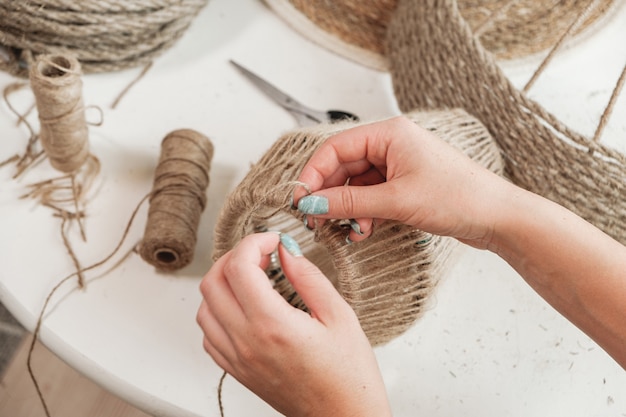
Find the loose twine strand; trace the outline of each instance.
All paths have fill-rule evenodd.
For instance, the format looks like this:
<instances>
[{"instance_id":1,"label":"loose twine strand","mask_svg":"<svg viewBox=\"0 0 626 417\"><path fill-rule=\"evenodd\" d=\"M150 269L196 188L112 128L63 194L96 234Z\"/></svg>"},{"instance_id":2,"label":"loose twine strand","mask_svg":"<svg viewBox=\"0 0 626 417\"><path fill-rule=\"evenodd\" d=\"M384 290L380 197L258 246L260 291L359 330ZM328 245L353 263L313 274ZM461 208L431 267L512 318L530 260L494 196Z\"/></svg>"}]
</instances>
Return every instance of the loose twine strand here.
<instances>
[{"instance_id":1,"label":"loose twine strand","mask_svg":"<svg viewBox=\"0 0 626 417\"><path fill-rule=\"evenodd\" d=\"M32 107L23 114L16 110L9 99L10 95L24 87L26 83L13 84L4 89L3 96L9 108L17 117L17 124L25 125L30 134L23 156L15 155L2 162L1 167L15 162L17 169L14 179L47 157L53 167L66 173L60 176L27 185L28 191L19 198L34 198L42 205L53 209L55 217L61 218L60 231L63 243L72 261L75 271L57 283L46 297L37 321L27 359L27 367L46 415L51 415L32 367L32 353L40 332L44 314L53 296L62 285L73 277L77 277L80 290L85 286L85 273L106 263L119 251L142 204L149 199L150 206L143 239L131 250L139 253L143 259L162 270L171 271L182 268L192 261L196 240L196 234L200 216L206 205L206 189L209 183L209 173L213 152L213 145L207 137L191 129L182 129L171 132L162 141L160 158L156 168L153 189L138 203L117 245L112 252L100 261L83 268L68 237L69 228L74 221L78 223L82 240L86 241L84 226L86 195L99 173L100 165L98 158L86 152L85 158L83 150L88 148L88 138L82 98L81 67L73 56L41 55L31 67L30 80L41 124L42 134L37 134L26 118ZM37 144L42 144L42 151L35 150ZM138 79L148 70L148 65Z\"/></svg>"},{"instance_id":2,"label":"loose twine strand","mask_svg":"<svg viewBox=\"0 0 626 417\"><path fill-rule=\"evenodd\" d=\"M85 273L108 263L119 251L128 237L132 225L142 205L149 200L150 207L143 239L116 263L113 268L119 266L133 252L140 254L143 259L160 269L170 271L186 266L191 260L196 240L195 236L200 215L207 200L200 195L206 192L209 180L209 172L213 146L209 139L197 132L187 129L181 129L169 133L163 141L160 159L155 171L155 178L152 190L142 198L134 209L117 244L111 252L99 261L83 268L73 255L73 259L76 270L59 281L47 295L37 320L27 357L27 369L47 417L51 416L50 412L32 366L32 356L35 345L40 333L44 315L53 296L65 283L74 277L83 277ZM170 210L166 212L169 216L163 216L164 211L159 207L176 205L181 199L187 207L195 205L195 209L185 210L178 214ZM160 250L175 254L175 262L168 258L164 261L158 256ZM182 246L172 246L171 236L182 236ZM70 217L63 217L61 229L63 230ZM63 234L66 247L71 251L68 239ZM146 247L156 249L143 253ZM161 241L157 241L152 236L161 236ZM154 213L158 213L158 218L155 223ZM188 230L193 226L197 227L192 231ZM181 229L181 222L185 225Z\"/></svg>"}]
</instances>

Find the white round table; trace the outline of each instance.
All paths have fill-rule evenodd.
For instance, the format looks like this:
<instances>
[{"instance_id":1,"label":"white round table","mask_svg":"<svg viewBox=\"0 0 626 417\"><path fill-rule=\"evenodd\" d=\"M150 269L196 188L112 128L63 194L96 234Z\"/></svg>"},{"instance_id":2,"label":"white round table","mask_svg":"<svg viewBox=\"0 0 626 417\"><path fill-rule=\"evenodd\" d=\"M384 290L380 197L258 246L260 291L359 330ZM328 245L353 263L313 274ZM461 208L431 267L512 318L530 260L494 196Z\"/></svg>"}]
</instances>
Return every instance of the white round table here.
<instances>
[{"instance_id":1,"label":"white round table","mask_svg":"<svg viewBox=\"0 0 626 417\"><path fill-rule=\"evenodd\" d=\"M212 237L215 219L228 193L281 134L296 127L294 119L249 83L228 61L233 58L297 98L317 109L339 108L354 112L367 121L398 115L389 75L365 68L335 55L301 37L258 0L211 0L179 43L161 57L113 110L110 103L141 69L83 77L85 103L103 109L103 124L89 127L92 151L103 163L97 191L87 206L87 242L82 242L75 227L69 234L82 265L99 261L115 247L134 207L151 188L161 140L171 130L191 127L209 136L215 145L207 207L201 219L194 263L173 274L160 273L134 253L113 269L113 264L142 238L147 208L144 204L119 254L102 268L87 273L87 289L80 291L72 279L54 295L40 331L42 342L74 368L117 395L149 413L160 416L219 416L216 388L222 372L203 350L195 316L200 300L198 282L211 265ZM490 253L464 248L434 293L432 306L407 333L376 350L395 416L622 416L626 414L626 373L600 348L538 297L506 263ZM48 292L74 268L59 234L60 220L30 199L19 199L28 183L58 175L45 161L16 181L11 167L0 168L0 258L0 299L22 324L32 331ZM626 6L600 28L561 52L529 94L572 127L591 136L626 58ZM230 377L223 386L226 416L274 416L276 412ZM0 161L24 150L28 135L3 102L0 106ZM626 99L621 97L602 141L626 152ZM538 59L503 64L506 72L519 87L528 79ZM10 96L17 108L26 109L33 100L28 89ZM16 80L2 72L1 88ZM89 110L88 119L98 120L97 112Z\"/></svg>"}]
</instances>

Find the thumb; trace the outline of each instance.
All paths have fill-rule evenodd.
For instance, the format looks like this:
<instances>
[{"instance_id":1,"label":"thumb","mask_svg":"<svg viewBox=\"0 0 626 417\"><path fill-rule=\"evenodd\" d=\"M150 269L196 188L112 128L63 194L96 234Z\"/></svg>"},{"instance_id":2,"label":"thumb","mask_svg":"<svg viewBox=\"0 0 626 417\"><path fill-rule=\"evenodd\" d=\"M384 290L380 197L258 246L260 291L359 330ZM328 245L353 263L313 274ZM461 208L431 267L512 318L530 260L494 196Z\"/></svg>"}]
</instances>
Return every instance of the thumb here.
<instances>
[{"instance_id":1,"label":"thumb","mask_svg":"<svg viewBox=\"0 0 626 417\"><path fill-rule=\"evenodd\" d=\"M321 218L345 219L354 218L377 218L391 220L399 220L394 213L394 201L397 202L395 187L389 182L372 185L362 186L343 186L328 188L301 198L298 202L298 210L304 214L312 215Z\"/></svg>"},{"instance_id":2,"label":"thumb","mask_svg":"<svg viewBox=\"0 0 626 417\"><path fill-rule=\"evenodd\" d=\"M350 317L355 318L355 313L335 288L329 279L320 271L318 267L302 255L296 242L288 235L282 233L279 248L280 261L285 275L308 308L312 316L327 325L333 322L342 321Z\"/></svg>"}]
</instances>

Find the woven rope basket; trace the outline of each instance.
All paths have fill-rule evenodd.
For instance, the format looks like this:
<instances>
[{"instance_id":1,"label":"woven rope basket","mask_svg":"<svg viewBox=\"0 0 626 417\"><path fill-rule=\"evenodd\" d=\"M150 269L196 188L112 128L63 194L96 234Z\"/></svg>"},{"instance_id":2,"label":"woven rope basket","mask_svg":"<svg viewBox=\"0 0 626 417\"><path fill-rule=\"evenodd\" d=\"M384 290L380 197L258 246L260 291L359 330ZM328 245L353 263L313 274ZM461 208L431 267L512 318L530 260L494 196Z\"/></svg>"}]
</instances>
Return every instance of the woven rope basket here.
<instances>
[{"instance_id":1,"label":"woven rope basket","mask_svg":"<svg viewBox=\"0 0 626 417\"><path fill-rule=\"evenodd\" d=\"M397 7L398 0L264 0L267 5L302 35L338 54L370 67L378 69L386 69L388 65L385 49L387 27ZM501 59L516 58L533 54L550 48L567 28L588 5L590 0L458 0L459 10L473 31L478 31L484 47ZM575 32L579 33L588 28L606 14L616 0L598 0Z\"/></svg>"},{"instance_id":2,"label":"woven rope basket","mask_svg":"<svg viewBox=\"0 0 626 417\"><path fill-rule=\"evenodd\" d=\"M456 244L456 240L431 235L396 222L385 222L376 226L373 235L360 243L346 244L349 226L345 220L328 221L313 231L304 228L302 215L291 207L290 199L300 171L316 149L331 135L353 125L348 123L339 125L322 125L289 133L281 137L252 168L227 199L216 224L213 259L217 259L231 249L246 235L261 230L276 230L288 233L298 241L306 257L322 270L355 311L366 334L373 345L384 343L401 334L419 317ZM503 164L497 146L481 124L461 110L448 111L414 112L407 115L411 120L433 131L482 165L495 172L502 173ZM294 305L305 308L280 271L279 266L273 265L268 273L280 293Z\"/></svg>"},{"instance_id":3,"label":"woven rope basket","mask_svg":"<svg viewBox=\"0 0 626 417\"><path fill-rule=\"evenodd\" d=\"M34 57L41 54L73 55L79 60L85 73L113 71L147 64L164 51L171 47L185 32L195 17L209 0L83 0L79 1L53 0L26 1L0 0L0 69L19 76L28 76L27 67Z\"/></svg>"},{"instance_id":4,"label":"woven rope basket","mask_svg":"<svg viewBox=\"0 0 626 417\"><path fill-rule=\"evenodd\" d=\"M568 208L626 245L626 155L588 139L567 127L539 105L525 96L512 85L497 65L494 56L485 49L474 35L470 26L463 18L453 0L400 0L387 32L387 48L395 94L400 108L405 112L420 110L448 108L463 108L483 123L497 142L506 163L506 174L514 183L550 199Z\"/></svg>"}]
</instances>

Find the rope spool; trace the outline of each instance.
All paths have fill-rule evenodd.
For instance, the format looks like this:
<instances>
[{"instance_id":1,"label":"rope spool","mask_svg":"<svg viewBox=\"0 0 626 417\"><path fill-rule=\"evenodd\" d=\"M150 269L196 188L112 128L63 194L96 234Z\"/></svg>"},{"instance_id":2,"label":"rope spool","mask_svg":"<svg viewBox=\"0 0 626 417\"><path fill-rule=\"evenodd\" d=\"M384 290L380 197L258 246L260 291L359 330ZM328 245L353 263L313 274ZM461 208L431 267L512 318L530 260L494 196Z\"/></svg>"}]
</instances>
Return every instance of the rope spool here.
<instances>
[{"instance_id":1,"label":"rope spool","mask_svg":"<svg viewBox=\"0 0 626 417\"><path fill-rule=\"evenodd\" d=\"M159 162L155 171L153 188L150 195L150 205L144 235L138 251L144 260L160 270L167 271L175 271L188 265L193 259L197 238L197 231L201 215L207 203L206 190L210 182L209 172L214 150L213 145L207 137L191 129L179 129L169 133L162 141Z\"/></svg>"},{"instance_id":2,"label":"rope spool","mask_svg":"<svg viewBox=\"0 0 626 417\"><path fill-rule=\"evenodd\" d=\"M626 155L571 130L541 106L516 89L498 66L492 54L488 53L477 39L452 0L433 0L423 1L401 0L387 31L387 48L394 90L400 109L404 112L443 108L463 108L485 125L506 157L506 174L516 184L552 200L576 213L622 243L626 245Z\"/></svg>"},{"instance_id":3,"label":"rope spool","mask_svg":"<svg viewBox=\"0 0 626 417\"><path fill-rule=\"evenodd\" d=\"M366 334L373 345L382 344L401 334L411 326L423 310L456 244L456 240L431 235L402 224L390 221L377 225L372 236L361 242L349 244L345 241L349 231L349 222L340 220L328 221L311 231L302 227L303 216L291 207L291 196L301 169L319 146L329 137L353 124L347 122L339 125L321 125L288 133L277 140L228 197L218 218L215 230L213 259L217 259L231 249L247 234L266 229L289 233L300 245L305 256L321 269L355 311ZM500 174L503 166L499 151L488 133L480 123L462 110L417 112L407 115L411 120L431 130L481 164ZM301 306L301 301L284 279L274 286L292 305ZM282 276L272 267L271 279Z\"/></svg>"},{"instance_id":4,"label":"rope spool","mask_svg":"<svg viewBox=\"0 0 626 417\"><path fill-rule=\"evenodd\" d=\"M194 18L209 0L182 0L178 1L164 0L88 0L78 1L56 0L22 1L2 0L0 4L0 69L19 76L27 76L27 67L35 56L42 54L76 55L86 73L114 71L147 64L164 51L172 46L185 32Z\"/></svg>"},{"instance_id":5,"label":"rope spool","mask_svg":"<svg viewBox=\"0 0 626 417\"><path fill-rule=\"evenodd\" d=\"M60 171L70 173L75 171L83 165L89 156L88 130L85 115L82 93L81 66L76 58L70 55L40 55L30 69L30 84L35 97L40 125L40 140L52 166Z\"/></svg>"},{"instance_id":6,"label":"rope spool","mask_svg":"<svg viewBox=\"0 0 626 417\"><path fill-rule=\"evenodd\" d=\"M264 0L278 15L304 36L340 55L367 66L383 70L388 68L385 47L387 28L400 0L340 0L331 2L323 0ZM501 59L518 58L549 49L577 16L590 5L590 0L457 0L459 11L474 32L478 32L484 47ZM616 0L597 0L593 8L575 32L580 33L606 14Z\"/></svg>"}]
</instances>

